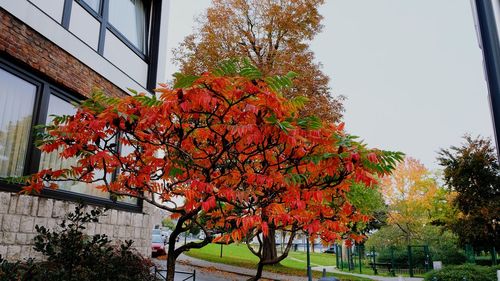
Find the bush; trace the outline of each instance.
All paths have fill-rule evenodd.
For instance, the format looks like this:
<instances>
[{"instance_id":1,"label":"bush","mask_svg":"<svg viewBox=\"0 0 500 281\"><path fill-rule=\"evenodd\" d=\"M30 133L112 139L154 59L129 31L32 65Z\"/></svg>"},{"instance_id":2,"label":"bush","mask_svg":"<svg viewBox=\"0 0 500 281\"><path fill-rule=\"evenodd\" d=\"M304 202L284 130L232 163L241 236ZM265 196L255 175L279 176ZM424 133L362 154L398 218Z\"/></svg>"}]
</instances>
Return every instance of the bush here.
<instances>
[{"instance_id":1,"label":"bush","mask_svg":"<svg viewBox=\"0 0 500 281\"><path fill-rule=\"evenodd\" d=\"M500 267L489 267L467 264L462 265L454 266L447 266L440 270L434 270L427 273L424 280L427 281L460 281L464 280L471 281L497 281L496 270L500 269Z\"/></svg>"},{"instance_id":2,"label":"bush","mask_svg":"<svg viewBox=\"0 0 500 281\"><path fill-rule=\"evenodd\" d=\"M90 236L84 234L85 225L90 222L97 222L103 211L99 209L87 213L83 212L83 205L78 205L73 213L69 213L61 223L59 231L51 231L42 226L36 226L37 235L34 240L34 250L41 253L46 257L44 261L36 262L29 260L25 262L10 263L0 258L0 281L15 280L27 280L40 281L44 280L79 281L107 281L116 280L131 281L139 280L146 281L155 280L150 271L151 263L132 249L133 241L126 241L118 245L113 245L106 235L97 234Z\"/></svg>"}]
</instances>

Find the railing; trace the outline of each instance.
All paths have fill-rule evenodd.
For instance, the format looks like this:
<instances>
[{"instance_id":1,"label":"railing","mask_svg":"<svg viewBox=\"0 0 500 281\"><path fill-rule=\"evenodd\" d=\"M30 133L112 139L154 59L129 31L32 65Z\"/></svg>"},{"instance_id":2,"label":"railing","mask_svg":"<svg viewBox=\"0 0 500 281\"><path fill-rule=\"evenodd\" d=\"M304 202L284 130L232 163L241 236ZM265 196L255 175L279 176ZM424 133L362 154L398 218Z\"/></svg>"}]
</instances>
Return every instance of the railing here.
<instances>
[{"instance_id":1,"label":"railing","mask_svg":"<svg viewBox=\"0 0 500 281\"><path fill-rule=\"evenodd\" d=\"M180 281L186 281L191 279L194 281L196 281L196 270L192 271L194 272L176 271L175 270L176 277L178 274L186 277ZM158 278L158 277L164 280L166 280L167 276L167 274L166 276L167 270L165 269L158 269L155 265L154 269L155 277Z\"/></svg>"}]
</instances>

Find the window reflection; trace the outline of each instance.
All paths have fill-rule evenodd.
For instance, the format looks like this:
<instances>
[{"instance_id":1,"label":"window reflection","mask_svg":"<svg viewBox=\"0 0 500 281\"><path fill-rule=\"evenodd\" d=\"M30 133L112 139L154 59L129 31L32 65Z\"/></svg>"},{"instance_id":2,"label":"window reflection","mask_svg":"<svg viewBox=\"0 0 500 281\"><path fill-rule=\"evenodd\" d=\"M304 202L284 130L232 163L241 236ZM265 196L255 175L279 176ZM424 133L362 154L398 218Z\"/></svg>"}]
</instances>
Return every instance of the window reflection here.
<instances>
[{"instance_id":1,"label":"window reflection","mask_svg":"<svg viewBox=\"0 0 500 281\"><path fill-rule=\"evenodd\" d=\"M39 166L40 170L52 168L53 169L62 169L77 165L78 159L74 157L70 158L61 158L59 154L62 152L62 149L48 153L42 153ZM109 198L109 193L95 188L94 186L100 184L98 183L89 184L78 182L69 181L67 182L59 182L59 189L104 198ZM73 115L76 113L76 109L68 102L54 95L50 95L48 110L47 124L51 123L53 119L50 115ZM99 170L94 173L96 178L102 178L104 172Z\"/></svg>"},{"instance_id":2,"label":"window reflection","mask_svg":"<svg viewBox=\"0 0 500 281\"><path fill-rule=\"evenodd\" d=\"M99 13L100 9L100 5L101 1L99 0L83 0L83 2L84 2L95 11L98 13Z\"/></svg>"},{"instance_id":3,"label":"window reflection","mask_svg":"<svg viewBox=\"0 0 500 281\"><path fill-rule=\"evenodd\" d=\"M0 177L9 177L22 176L26 157L32 119L33 110L36 93L36 86L0 68L0 106Z\"/></svg>"},{"instance_id":4,"label":"window reflection","mask_svg":"<svg viewBox=\"0 0 500 281\"><path fill-rule=\"evenodd\" d=\"M128 39L129 41L141 51L144 52L146 48L146 9L143 0L109 0L109 23Z\"/></svg>"}]
</instances>

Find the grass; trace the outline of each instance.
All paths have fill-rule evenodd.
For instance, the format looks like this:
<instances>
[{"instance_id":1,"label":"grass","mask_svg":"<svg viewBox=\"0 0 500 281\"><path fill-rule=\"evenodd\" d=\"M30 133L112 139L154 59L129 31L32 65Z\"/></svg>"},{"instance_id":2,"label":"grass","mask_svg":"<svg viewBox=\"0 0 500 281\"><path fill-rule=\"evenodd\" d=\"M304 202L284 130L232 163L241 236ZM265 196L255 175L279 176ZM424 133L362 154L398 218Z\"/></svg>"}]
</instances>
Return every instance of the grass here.
<instances>
[{"instance_id":1,"label":"grass","mask_svg":"<svg viewBox=\"0 0 500 281\"><path fill-rule=\"evenodd\" d=\"M214 244L210 244L200 249L192 249L186 253L188 256L212 262L226 264L246 268L255 269L258 262L258 258L252 254L244 244L239 244L224 245L222 259L220 256L220 245ZM265 266L264 270L277 273L300 276L306 276L306 254L302 252L290 252L289 256L279 264L271 266ZM335 256L331 254L315 253L311 253L311 262L312 266L330 266L335 264ZM366 281L371 279L341 274L332 274L336 277L343 281ZM322 272L313 271L313 277L317 278L321 277Z\"/></svg>"}]
</instances>

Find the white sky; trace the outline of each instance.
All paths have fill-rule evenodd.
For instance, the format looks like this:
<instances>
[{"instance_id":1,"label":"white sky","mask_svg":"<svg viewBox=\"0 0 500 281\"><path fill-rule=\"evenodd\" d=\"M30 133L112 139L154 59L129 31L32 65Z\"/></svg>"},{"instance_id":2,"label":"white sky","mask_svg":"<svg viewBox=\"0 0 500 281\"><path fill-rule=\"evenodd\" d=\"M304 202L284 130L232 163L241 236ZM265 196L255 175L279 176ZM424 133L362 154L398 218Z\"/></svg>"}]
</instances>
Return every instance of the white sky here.
<instances>
[{"instance_id":1,"label":"white sky","mask_svg":"<svg viewBox=\"0 0 500 281\"><path fill-rule=\"evenodd\" d=\"M327 0L321 11L325 28L310 45L315 54L317 61L323 64L325 73L330 76L332 93L346 95L344 119L348 132L362 137L369 146L390 150L398 150L420 160L430 169L439 168L435 160L438 149L461 144L461 136L466 133L493 137L486 85L483 74L482 57L476 38L469 0ZM171 0L168 40L169 60L171 51L184 37L192 32L193 18L201 13L210 4L210 0ZM170 63L171 69L167 69L168 79L177 70Z\"/></svg>"}]
</instances>

